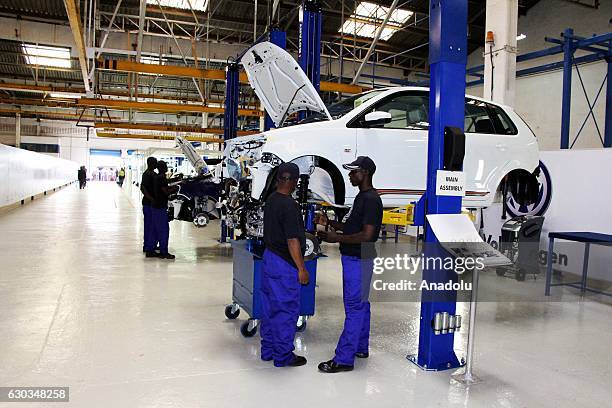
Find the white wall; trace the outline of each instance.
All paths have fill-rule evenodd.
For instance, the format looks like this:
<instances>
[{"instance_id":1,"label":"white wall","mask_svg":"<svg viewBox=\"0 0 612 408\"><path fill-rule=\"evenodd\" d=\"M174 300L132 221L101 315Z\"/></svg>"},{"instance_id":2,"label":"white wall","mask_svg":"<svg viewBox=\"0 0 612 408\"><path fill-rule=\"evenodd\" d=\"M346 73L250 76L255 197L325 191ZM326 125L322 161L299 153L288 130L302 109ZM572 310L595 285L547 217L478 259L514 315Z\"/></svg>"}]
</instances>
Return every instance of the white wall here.
<instances>
[{"instance_id":1,"label":"white wall","mask_svg":"<svg viewBox=\"0 0 612 408\"><path fill-rule=\"evenodd\" d=\"M518 33L526 34L527 38L518 42L519 55L551 47L555 45L545 42L544 37L558 37L567 28L573 28L576 35L589 36L596 34L604 34L611 31L610 18L612 14L612 0L600 1L600 7L596 10L581 6L562 0L541 0L523 16L519 18ZM527 121L537 135L541 150L559 150L561 122L562 70L549 73L517 78L515 110ZM572 142L588 113L588 107L575 68L573 74L570 144ZM579 66L589 97L592 101L607 73L607 64L602 62ZM592 119L589 119L574 148L597 148L602 146ZM595 107L595 113L602 135L604 130L605 106L605 86ZM558 55L517 64L517 70L563 60L563 55ZM471 54L468 59L468 68L483 63L482 48ZM468 88L467 93L482 97L482 85ZM469 76L468 81L476 79ZM576 56L584 55L579 52Z\"/></svg>"},{"instance_id":2,"label":"white wall","mask_svg":"<svg viewBox=\"0 0 612 408\"><path fill-rule=\"evenodd\" d=\"M78 166L76 162L66 160L24 150L0 144L0 181L0 207L17 203L22 200L76 180Z\"/></svg>"}]
</instances>

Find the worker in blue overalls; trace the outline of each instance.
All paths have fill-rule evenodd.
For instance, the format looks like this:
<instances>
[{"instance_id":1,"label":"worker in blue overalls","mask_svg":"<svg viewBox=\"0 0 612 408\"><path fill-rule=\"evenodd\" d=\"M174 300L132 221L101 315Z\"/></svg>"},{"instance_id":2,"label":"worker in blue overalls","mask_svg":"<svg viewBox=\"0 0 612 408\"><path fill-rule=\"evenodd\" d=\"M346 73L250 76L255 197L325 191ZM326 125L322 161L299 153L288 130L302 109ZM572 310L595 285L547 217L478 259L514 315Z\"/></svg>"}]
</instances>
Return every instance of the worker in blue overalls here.
<instances>
[{"instance_id":1,"label":"worker in blue overalls","mask_svg":"<svg viewBox=\"0 0 612 408\"><path fill-rule=\"evenodd\" d=\"M144 218L144 237L143 252L145 252L147 257L153 257L157 256L155 251L156 247L154 227L152 217L152 205L155 200L154 193L154 181L157 174L155 172L157 165L157 159L154 157L147 157L147 169L143 173L140 185L140 189L143 195L142 202L142 206Z\"/></svg>"},{"instance_id":2,"label":"worker in blue overalls","mask_svg":"<svg viewBox=\"0 0 612 408\"><path fill-rule=\"evenodd\" d=\"M273 360L276 367L305 365L307 361L305 357L294 354L294 343L300 306L300 284L304 285L308 284L309 276L304 264L305 238L304 223L298 204L292 196L299 178L299 167L293 163L282 163L276 172L277 188L266 200L264 210L264 234L265 250L263 256L263 267L261 283L262 295L261 344L261 359L265 361Z\"/></svg>"},{"instance_id":3,"label":"worker in blue overalls","mask_svg":"<svg viewBox=\"0 0 612 408\"><path fill-rule=\"evenodd\" d=\"M353 370L355 357L362 358L369 358L370 304L368 299L373 267L373 259L377 256L374 244L378 238L382 224L383 208L382 202L372 183L372 178L376 170L375 164L368 156L360 156L353 162L342 166L349 171L350 184L360 188L352 207L344 222L331 221L324 214L317 214L314 221L320 225L331 227L334 231L321 231L317 233L322 240L332 243L339 242L343 272L343 296L345 312L344 328L337 345L334 358L318 365L320 371L330 373ZM343 231L340 235L336 231Z\"/></svg>"}]
</instances>

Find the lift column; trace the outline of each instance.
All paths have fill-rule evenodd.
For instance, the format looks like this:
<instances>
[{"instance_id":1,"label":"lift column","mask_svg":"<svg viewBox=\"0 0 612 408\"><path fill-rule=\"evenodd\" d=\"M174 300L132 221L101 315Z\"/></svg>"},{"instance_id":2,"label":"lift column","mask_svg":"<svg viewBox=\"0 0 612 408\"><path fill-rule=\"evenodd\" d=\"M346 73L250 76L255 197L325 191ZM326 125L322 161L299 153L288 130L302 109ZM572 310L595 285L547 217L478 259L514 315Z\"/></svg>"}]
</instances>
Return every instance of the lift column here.
<instances>
[{"instance_id":1,"label":"lift column","mask_svg":"<svg viewBox=\"0 0 612 408\"><path fill-rule=\"evenodd\" d=\"M302 69L310 80L315 89L319 92L320 86L320 64L321 42L322 12L318 0L303 0L299 12L300 29L299 44L299 63ZM305 111L298 114L300 119L306 116Z\"/></svg>"},{"instance_id":2,"label":"lift column","mask_svg":"<svg viewBox=\"0 0 612 408\"><path fill-rule=\"evenodd\" d=\"M467 0L430 0L429 60L430 64L430 87L427 180L425 199L426 214L452 214L461 212L461 197L436 195L436 179L438 170L443 169L445 127L453 127L464 130L464 120L467 52ZM461 365L454 351L454 333L435 334L432 326L435 314L446 312L451 316L455 315L457 293L453 291L445 293L442 299L439 292L422 291L418 356L412 361L423 368L429 370L443 370L457 367ZM423 269L423 279L429 283L456 281L458 276L452 271L433 269ZM442 253L437 248L437 239L426 222L425 227L425 256L435 256Z\"/></svg>"},{"instance_id":3,"label":"lift column","mask_svg":"<svg viewBox=\"0 0 612 408\"><path fill-rule=\"evenodd\" d=\"M277 28L272 28L270 31L269 38L270 42L274 44L283 49L286 49L286 32L282 31ZM266 131L276 127L271 119L268 114L265 115L264 130Z\"/></svg>"},{"instance_id":4,"label":"lift column","mask_svg":"<svg viewBox=\"0 0 612 408\"><path fill-rule=\"evenodd\" d=\"M224 121L224 132L223 137L225 141L235 138L237 136L238 118L239 90L239 63L232 61L228 63L226 70L226 83L225 98ZM227 239L230 234L227 227L225 219L222 217L221 224L221 233L219 243L226 243ZM225 142L224 144L224 151L225 149Z\"/></svg>"}]
</instances>

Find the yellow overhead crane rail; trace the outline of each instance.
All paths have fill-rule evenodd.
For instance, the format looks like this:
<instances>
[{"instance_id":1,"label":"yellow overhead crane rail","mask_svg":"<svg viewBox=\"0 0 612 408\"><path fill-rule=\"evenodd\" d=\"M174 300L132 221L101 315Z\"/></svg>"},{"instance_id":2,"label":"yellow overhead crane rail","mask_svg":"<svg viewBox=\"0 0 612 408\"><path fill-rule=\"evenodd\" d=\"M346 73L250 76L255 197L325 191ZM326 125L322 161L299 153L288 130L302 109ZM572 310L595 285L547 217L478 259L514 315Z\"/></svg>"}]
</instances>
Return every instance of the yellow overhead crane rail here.
<instances>
[{"instance_id":1,"label":"yellow overhead crane rail","mask_svg":"<svg viewBox=\"0 0 612 408\"><path fill-rule=\"evenodd\" d=\"M97 60L97 69L147 74L171 76L215 80L225 80L226 76L225 71L220 69L203 69L194 67L167 65L148 64L125 60L109 59ZM363 92L368 89L360 86L333 82L321 81L319 90L329 92L338 92L351 94L355 94ZM241 72L238 79L242 83L248 83L247 73Z\"/></svg>"},{"instance_id":2,"label":"yellow overhead crane rail","mask_svg":"<svg viewBox=\"0 0 612 408\"><path fill-rule=\"evenodd\" d=\"M165 113L182 113L186 112L195 113L209 113L224 114L224 108L193 104L162 103L160 102L141 102L112 99L81 98L77 100L77 104L82 107L115 108L123 110L132 109L138 111ZM238 116L249 116L260 117L264 116L264 111L245 109L238 109Z\"/></svg>"},{"instance_id":3,"label":"yellow overhead crane rail","mask_svg":"<svg viewBox=\"0 0 612 408\"><path fill-rule=\"evenodd\" d=\"M174 125L147 123L103 122L96 122L93 127L100 129L118 129L141 130L153 131L176 132L188 133L211 134L224 134L224 128L203 128L195 126ZM237 136L243 136L255 134L260 132L254 131L237 130Z\"/></svg>"},{"instance_id":4,"label":"yellow overhead crane rail","mask_svg":"<svg viewBox=\"0 0 612 408\"><path fill-rule=\"evenodd\" d=\"M174 140L176 136L165 134L138 134L130 133L108 132L103 132L97 131L96 134L99 137L107 138L130 139L164 140ZM225 141L221 138L213 137L201 135L191 135L186 137L186 140L191 141L201 142L208 143L217 143L221 144Z\"/></svg>"}]
</instances>

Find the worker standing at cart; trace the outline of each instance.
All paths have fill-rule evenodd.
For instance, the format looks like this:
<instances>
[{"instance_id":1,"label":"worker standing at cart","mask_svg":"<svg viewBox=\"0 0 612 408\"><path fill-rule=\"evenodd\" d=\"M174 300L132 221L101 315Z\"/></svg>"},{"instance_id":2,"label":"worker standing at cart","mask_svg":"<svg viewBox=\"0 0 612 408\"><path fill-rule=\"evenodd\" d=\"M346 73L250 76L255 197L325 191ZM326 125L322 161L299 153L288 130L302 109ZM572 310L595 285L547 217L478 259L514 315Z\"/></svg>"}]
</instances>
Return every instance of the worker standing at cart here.
<instances>
[{"instance_id":1,"label":"worker standing at cart","mask_svg":"<svg viewBox=\"0 0 612 408\"><path fill-rule=\"evenodd\" d=\"M329 226L342 234L332 231L321 231L317 234L322 240L332 243L339 242L343 272L343 297L345 312L344 328L337 345L334 358L318 365L320 371L330 373L353 370L355 357L366 359L369 355L370 305L368 299L373 267L373 259L377 256L374 244L378 238L382 224L383 208L382 201L372 183L372 178L376 170L375 164L368 156L359 156L353 163L342 165L345 169L350 170L349 177L351 184L359 188L359 192L344 223L330 220L324 214L317 214L315 221L318 225Z\"/></svg>"},{"instance_id":2,"label":"worker standing at cart","mask_svg":"<svg viewBox=\"0 0 612 408\"><path fill-rule=\"evenodd\" d=\"M262 290L261 355L261 359L265 361L274 360L274 366L279 367L304 365L307 361L305 357L294 354L294 341L300 306L300 284L304 285L308 284L309 276L304 263L303 254L305 250L305 233L302 215L296 201L291 196L295 189L299 178L299 167L293 163L284 163L279 166L277 173L277 189L267 198L264 209L264 234L265 250L263 255Z\"/></svg>"},{"instance_id":3,"label":"worker standing at cart","mask_svg":"<svg viewBox=\"0 0 612 408\"><path fill-rule=\"evenodd\" d=\"M157 256L155 251L156 243L152 215L152 205L155 199L154 194L154 182L156 175L155 170L157 166L157 159L151 156L147 158L147 169L143 172L140 185L140 189L143 195L142 201L142 205L144 220L144 235L143 252L145 252L147 257L153 257Z\"/></svg>"},{"instance_id":4,"label":"worker standing at cart","mask_svg":"<svg viewBox=\"0 0 612 408\"><path fill-rule=\"evenodd\" d=\"M170 260L175 259L175 255L168 253L169 229L168 206L168 196L178 189L175 187L169 187L166 174L168 171L167 163L161 160L157 164L158 175L154 179L154 200L152 206L152 216L156 241L159 245L159 253L157 257Z\"/></svg>"}]
</instances>

